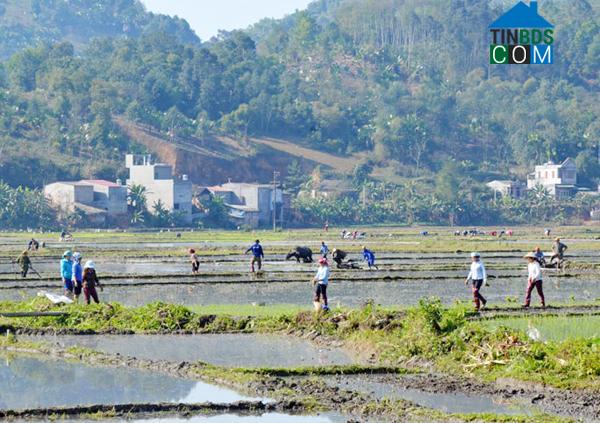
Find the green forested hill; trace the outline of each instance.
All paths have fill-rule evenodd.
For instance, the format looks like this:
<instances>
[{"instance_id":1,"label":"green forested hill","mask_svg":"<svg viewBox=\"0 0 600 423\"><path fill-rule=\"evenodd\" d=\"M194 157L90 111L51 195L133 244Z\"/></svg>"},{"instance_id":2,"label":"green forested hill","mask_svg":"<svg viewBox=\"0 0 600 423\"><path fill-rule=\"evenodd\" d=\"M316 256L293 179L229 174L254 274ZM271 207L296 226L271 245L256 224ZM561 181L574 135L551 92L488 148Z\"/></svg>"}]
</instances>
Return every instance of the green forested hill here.
<instances>
[{"instance_id":1,"label":"green forested hill","mask_svg":"<svg viewBox=\"0 0 600 423\"><path fill-rule=\"evenodd\" d=\"M78 0L0 0L0 58L5 58L24 48L44 42L50 43L67 41L82 49L93 37L138 37L150 31L163 30L175 34L180 41L190 43L199 43L198 39L185 20L147 13L142 4L136 0L104 0L100 1Z\"/></svg>"},{"instance_id":2,"label":"green forested hill","mask_svg":"<svg viewBox=\"0 0 600 423\"><path fill-rule=\"evenodd\" d=\"M488 24L501 15L509 3L474 0L322 0L282 20L264 20L246 31L234 31L202 45L184 40L180 32L165 28L159 16L136 25L139 37L107 37L90 42L85 48L75 51L69 42L31 48L17 53L4 62L0 74L0 132L2 177L13 185L19 182L34 186L56 178L83 176L111 177L122 168L123 153L140 148L113 123L116 115L157 130L165 138L226 134L243 142L248 136L265 136L289 139L308 147L340 155L361 156L353 180L358 186L375 178L392 184L412 179L422 193L440 191L436 176L447 161L455 163L443 171L458 173L456 188L441 190L440 196L468 193L471 198L482 182L494 178L523 177L536 162L576 157L581 183L593 187L600 177L596 153L600 139L600 74L600 9L598 0L540 1L540 12L556 25L555 64L546 66L488 66ZM125 15L106 22L105 28L121 28ZM44 0L50 10L59 10L58 1ZM138 2L110 2L138 8ZM36 172L26 171L32 162L36 165Z\"/></svg>"}]
</instances>

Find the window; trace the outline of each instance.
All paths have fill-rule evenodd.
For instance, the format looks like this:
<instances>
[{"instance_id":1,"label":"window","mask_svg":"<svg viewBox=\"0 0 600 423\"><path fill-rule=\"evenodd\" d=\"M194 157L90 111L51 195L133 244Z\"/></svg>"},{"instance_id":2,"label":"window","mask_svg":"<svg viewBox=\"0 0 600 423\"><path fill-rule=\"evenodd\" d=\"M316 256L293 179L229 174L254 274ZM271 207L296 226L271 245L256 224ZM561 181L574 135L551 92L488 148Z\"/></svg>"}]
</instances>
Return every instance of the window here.
<instances>
[{"instance_id":1,"label":"window","mask_svg":"<svg viewBox=\"0 0 600 423\"><path fill-rule=\"evenodd\" d=\"M174 207L173 205L174 210L179 210L180 208L180 204L178 203L174 203Z\"/></svg>"}]
</instances>

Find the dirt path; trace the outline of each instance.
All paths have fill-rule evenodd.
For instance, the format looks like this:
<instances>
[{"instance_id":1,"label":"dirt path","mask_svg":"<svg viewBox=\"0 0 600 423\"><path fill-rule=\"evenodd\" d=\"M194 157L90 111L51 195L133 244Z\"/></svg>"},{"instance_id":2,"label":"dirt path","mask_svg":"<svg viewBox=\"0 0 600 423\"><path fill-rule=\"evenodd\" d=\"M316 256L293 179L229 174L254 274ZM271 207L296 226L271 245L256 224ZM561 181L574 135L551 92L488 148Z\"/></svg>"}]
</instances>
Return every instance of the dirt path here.
<instances>
[{"instance_id":1,"label":"dirt path","mask_svg":"<svg viewBox=\"0 0 600 423\"><path fill-rule=\"evenodd\" d=\"M356 157L342 157L312 149L304 147L294 143L285 140L269 138L251 138L250 142L255 144L267 146L279 151L298 157L300 159L307 159L319 164L329 167L341 173L350 173L359 162Z\"/></svg>"}]
</instances>

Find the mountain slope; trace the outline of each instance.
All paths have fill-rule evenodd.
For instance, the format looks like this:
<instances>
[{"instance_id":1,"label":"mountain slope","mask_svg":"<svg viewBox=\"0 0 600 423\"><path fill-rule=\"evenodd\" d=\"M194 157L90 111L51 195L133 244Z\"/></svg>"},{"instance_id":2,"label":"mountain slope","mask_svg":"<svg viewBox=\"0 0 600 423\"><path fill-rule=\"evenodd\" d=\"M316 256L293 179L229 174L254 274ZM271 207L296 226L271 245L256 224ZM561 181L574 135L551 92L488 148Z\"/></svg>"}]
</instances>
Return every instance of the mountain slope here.
<instances>
[{"instance_id":1,"label":"mountain slope","mask_svg":"<svg viewBox=\"0 0 600 423\"><path fill-rule=\"evenodd\" d=\"M77 49L81 49L94 37L138 37L150 31L160 30L173 34L181 43L198 44L199 40L185 20L147 12L138 0L106 0L93 2L85 0L0 0L0 58L5 58L22 49L40 43L71 42Z\"/></svg>"}]
</instances>

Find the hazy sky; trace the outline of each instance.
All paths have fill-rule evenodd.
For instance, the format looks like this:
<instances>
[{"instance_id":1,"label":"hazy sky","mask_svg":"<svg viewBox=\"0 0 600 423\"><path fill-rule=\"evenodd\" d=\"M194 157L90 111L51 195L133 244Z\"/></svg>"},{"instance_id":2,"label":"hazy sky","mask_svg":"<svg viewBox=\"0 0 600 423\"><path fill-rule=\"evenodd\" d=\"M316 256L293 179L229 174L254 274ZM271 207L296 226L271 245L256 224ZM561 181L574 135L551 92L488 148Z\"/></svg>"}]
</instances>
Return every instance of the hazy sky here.
<instances>
[{"instance_id":1,"label":"hazy sky","mask_svg":"<svg viewBox=\"0 0 600 423\"><path fill-rule=\"evenodd\" d=\"M219 29L231 30L236 29L243 29L265 17L274 18L280 18L297 10L304 9L312 0L142 0L149 11L180 17L186 20L204 42L217 34Z\"/></svg>"}]
</instances>

